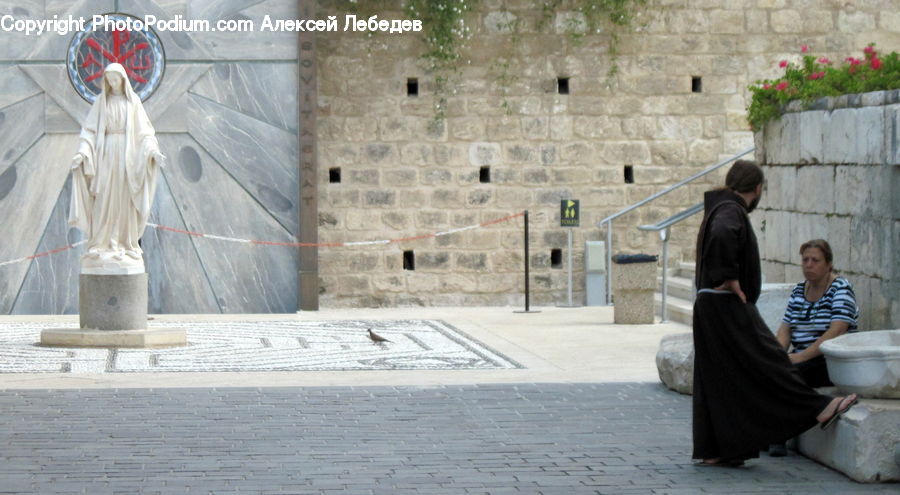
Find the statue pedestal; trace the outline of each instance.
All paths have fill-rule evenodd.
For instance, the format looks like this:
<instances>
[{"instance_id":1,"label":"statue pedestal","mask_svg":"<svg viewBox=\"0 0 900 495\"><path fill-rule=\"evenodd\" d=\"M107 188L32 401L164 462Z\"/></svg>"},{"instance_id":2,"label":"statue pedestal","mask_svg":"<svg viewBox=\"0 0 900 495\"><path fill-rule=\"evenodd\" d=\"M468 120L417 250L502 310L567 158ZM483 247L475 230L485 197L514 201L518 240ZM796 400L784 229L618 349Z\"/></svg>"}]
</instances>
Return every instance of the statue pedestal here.
<instances>
[{"instance_id":1,"label":"statue pedestal","mask_svg":"<svg viewBox=\"0 0 900 495\"><path fill-rule=\"evenodd\" d=\"M160 329L147 329L148 278L146 273L108 275L80 274L80 329L48 329L41 332L41 345L77 347L163 347L187 345L185 329L158 328Z\"/></svg>"}]
</instances>

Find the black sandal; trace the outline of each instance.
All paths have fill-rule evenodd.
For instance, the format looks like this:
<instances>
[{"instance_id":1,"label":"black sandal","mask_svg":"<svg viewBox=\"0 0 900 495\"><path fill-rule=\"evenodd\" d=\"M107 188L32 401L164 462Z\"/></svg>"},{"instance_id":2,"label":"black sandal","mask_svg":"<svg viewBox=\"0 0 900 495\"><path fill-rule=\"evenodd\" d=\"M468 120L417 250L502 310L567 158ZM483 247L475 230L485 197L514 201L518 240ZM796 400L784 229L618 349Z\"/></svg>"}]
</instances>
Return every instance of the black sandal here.
<instances>
[{"instance_id":1,"label":"black sandal","mask_svg":"<svg viewBox=\"0 0 900 495\"><path fill-rule=\"evenodd\" d=\"M823 430L830 428L839 418L851 408L858 403L858 399L855 393L842 398L833 414L825 421L821 423L820 428ZM843 407L841 407L849 397L852 400Z\"/></svg>"}]
</instances>

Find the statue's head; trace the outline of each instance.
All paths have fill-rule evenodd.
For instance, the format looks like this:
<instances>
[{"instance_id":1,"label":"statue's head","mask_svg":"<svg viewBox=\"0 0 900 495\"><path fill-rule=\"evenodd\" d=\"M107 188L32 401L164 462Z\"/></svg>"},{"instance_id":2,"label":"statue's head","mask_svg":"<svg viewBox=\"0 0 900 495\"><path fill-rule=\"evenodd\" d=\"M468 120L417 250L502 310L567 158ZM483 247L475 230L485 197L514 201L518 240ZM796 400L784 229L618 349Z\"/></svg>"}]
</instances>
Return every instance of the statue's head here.
<instances>
[{"instance_id":1,"label":"statue's head","mask_svg":"<svg viewBox=\"0 0 900 495\"><path fill-rule=\"evenodd\" d=\"M123 66L117 63L111 63L105 69L104 74L105 90L113 94L121 95L126 93L126 85L131 85L128 81L127 74Z\"/></svg>"}]
</instances>

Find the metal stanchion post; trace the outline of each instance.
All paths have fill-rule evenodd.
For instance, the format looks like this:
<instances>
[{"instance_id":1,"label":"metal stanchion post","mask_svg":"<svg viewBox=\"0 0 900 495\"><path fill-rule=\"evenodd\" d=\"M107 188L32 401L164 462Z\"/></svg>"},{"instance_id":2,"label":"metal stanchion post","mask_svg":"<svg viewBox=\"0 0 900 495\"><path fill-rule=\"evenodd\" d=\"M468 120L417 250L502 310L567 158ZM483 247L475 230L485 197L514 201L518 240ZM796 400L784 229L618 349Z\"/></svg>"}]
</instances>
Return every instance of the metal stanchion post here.
<instances>
[{"instance_id":1,"label":"metal stanchion post","mask_svg":"<svg viewBox=\"0 0 900 495\"><path fill-rule=\"evenodd\" d=\"M527 210L524 211L524 255L525 259L524 261L525 283L525 307L524 311L514 311L514 313L536 313L541 311L536 311L530 310L530 278L529 267L530 263L529 254L529 215Z\"/></svg>"}]
</instances>

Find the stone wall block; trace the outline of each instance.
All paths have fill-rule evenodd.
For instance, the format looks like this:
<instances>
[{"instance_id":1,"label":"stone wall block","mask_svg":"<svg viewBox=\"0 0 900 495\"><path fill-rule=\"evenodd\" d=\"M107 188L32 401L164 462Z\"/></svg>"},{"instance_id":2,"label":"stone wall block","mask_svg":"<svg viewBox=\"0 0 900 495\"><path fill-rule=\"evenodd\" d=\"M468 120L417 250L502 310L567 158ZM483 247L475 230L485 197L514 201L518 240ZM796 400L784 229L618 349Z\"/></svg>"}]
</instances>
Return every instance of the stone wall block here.
<instances>
[{"instance_id":1,"label":"stone wall block","mask_svg":"<svg viewBox=\"0 0 900 495\"><path fill-rule=\"evenodd\" d=\"M771 165L797 164L800 160L799 146L800 138L799 114L790 113L768 123L765 128L766 138L765 146L766 158L766 163Z\"/></svg>"},{"instance_id":2,"label":"stone wall block","mask_svg":"<svg viewBox=\"0 0 900 495\"><path fill-rule=\"evenodd\" d=\"M797 168L797 185L795 189L796 195L796 210L803 212L830 213L835 210L835 167L828 165L811 165Z\"/></svg>"},{"instance_id":3,"label":"stone wall block","mask_svg":"<svg viewBox=\"0 0 900 495\"><path fill-rule=\"evenodd\" d=\"M824 162L836 164L857 163L860 134L860 125L859 109L849 108L835 109L824 122Z\"/></svg>"},{"instance_id":4,"label":"stone wall block","mask_svg":"<svg viewBox=\"0 0 900 495\"><path fill-rule=\"evenodd\" d=\"M834 269L841 270L850 268L850 253L853 240L850 235L851 217L847 216L826 215L828 236L823 238L828 241L832 249L834 257ZM798 245L795 249L799 249Z\"/></svg>"},{"instance_id":5,"label":"stone wall block","mask_svg":"<svg viewBox=\"0 0 900 495\"><path fill-rule=\"evenodd\" d=\"M783 263L790 262L791 222L791 217L793 214L783 211L770 211L766 211L765 222L766 233L765 240L765 251L768 259L774 260Z\"/></svg>"},{"instance_id":6,"label":"stone wall block","mask_svg":"<svg viewBox=\"0 0 900 495\"><path fill-rule=\"evenodd\" d=\"M501 145L497 143L478 142L470 144L468 153L469 157L469 163L478 166L487 166L500 163L502 155Z\"/></svg>"},{"instance_id":7,"label":"stone wall block","mask_svg":"<svg viewBox=\"0 0 900 495\"><path fill-rule=\"evenodd\" d=\"M856 140L857 146L857 156L853 163L879 165L885 163L887 154L885 147L884 135L886 130L885 109L881 106L857 109L858 117L857 136Z\"/></svg>"},{"instance_id":8,"label":"stone wall block","mask_svg":"<svg viewBox=\"0 0 900 495\"><path fill-rule=\"evenodd\" d=\"M891 165L900 165L900 104L893 104L885 107L885 140L884 147L886 151L886 162Z\"/></svg>"},{"instance_id":9,"label":"stone wall block","mask_svg":"<svg viewBox=\"0 0 900 495\"><path fill-rule=\"evenodd\" d=\"M813 164L820 163L824 163L823 146L823 123L826 117L826 111L809 111L801 113L799 117L800 133L800 141L799 139L800 152L799 163Z\"/></svg>"},{"instance_id":10,"label":"stone wall block","mask_svg":"<svg viewBox=\"0 0 900 495\"><path fill-rule=\"evenodd\" d=\"M836 167L835 182L842 192L835 197L835 212L839 214L846 214L855 215L866 214L878 217L892 217L895 207L889 199L896 196L896 189L891 189L892 175L897 173L889 167L881 166L867 166L848 165ZM892 202L897 203L896 198Z\"/></svg>"},{"instance_id":11,"label":"stone wall block","mask_svg":"<svg viewBox=\"0 0 900 495\"><path fill-rule=\"evenodd\" d=\"M828 238L827 223L824 215L793 213L791 219L790 244L788 248L790 253L790 262L796 265L801 265L801 256L799 252L799 247L805 242L812 239Z\"/></svg>"},{"instance_id":12,"label":"stone wall block","mask_svg":"<svg viewBox=\"0 0 900 495\"><path fill-rule=\"evenodd\" d=\"M891 263L885 263L889 256L896 256L896 246L891 247L891 221L863 216L854 216L851 221L850 271L888 279L892 278L892 268Z\"/></svg>"}]
</instances>

